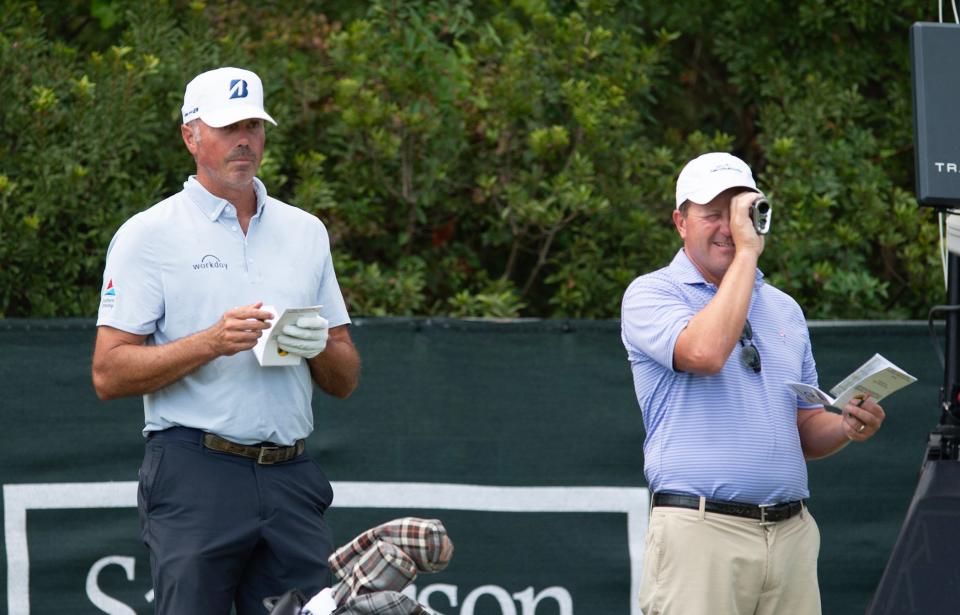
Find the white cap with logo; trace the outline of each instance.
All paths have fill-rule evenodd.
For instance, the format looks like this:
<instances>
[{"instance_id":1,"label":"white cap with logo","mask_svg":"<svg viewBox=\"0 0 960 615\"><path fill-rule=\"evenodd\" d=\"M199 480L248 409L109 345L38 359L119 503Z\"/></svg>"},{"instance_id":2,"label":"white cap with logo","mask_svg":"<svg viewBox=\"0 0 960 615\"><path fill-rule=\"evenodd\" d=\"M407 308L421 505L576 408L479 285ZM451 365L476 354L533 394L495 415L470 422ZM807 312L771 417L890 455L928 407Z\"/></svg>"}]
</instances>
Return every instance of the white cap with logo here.
<instances>
[{"instance_id":1,"label":"white cap with logo","mask_svg":"<svg viewBox=\"0 0 960 615\"><path fill-rule=\"evenodd\" d=\"M700 156L687 163L679 174L676 186L676 206L677 210L687 200L699 204L707 204L722 192L730 188L739 187L759 192L749 167L744 161L728 153L712 152Z\"/></svg>"},{"instance_id":2,"label":"white cap with logo","mask_svg":"<svg viewBox=\"0 0 960 615\"><path fill-rule=\"evenodd\" d=\"M182 114L184 124L199 118L210 127L223 127L247 119L260 118L276 125L276 121L263 109L263 89L261 81L255 73L244 69L229 67L222 67L199 74L186 86Z\"/></svg>"}]
</instances>

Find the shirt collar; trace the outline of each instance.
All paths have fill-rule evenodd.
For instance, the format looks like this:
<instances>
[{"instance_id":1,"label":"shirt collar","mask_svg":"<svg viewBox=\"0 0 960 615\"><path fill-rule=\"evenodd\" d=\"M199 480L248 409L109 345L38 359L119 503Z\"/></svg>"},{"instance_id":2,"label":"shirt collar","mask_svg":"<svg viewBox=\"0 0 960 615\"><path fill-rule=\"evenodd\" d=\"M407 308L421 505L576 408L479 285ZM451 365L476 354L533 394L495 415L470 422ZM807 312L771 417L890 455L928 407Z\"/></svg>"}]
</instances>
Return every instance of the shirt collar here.
<instances>
[{"instance_id":1,"label":"shirt collar","mask_svg":"<svg viewBox=\"0 0 960 615\"><path fill-rule=\"evenodd\" d=\"M693 285L702 284L700 285L715 286L711 283L706 281L701 273L691 261L683 249L681 247L670 264L669 267L673 276L681 283ZM757 267L755 277L755 288L759 288L764 283L763 279L764 275L761 270Z\"/></svg>"},{"instance_id":2,"label":"shirt collar","mask_svg":"<svg viewBox=\"0 0 960 615\"><path fill-rule=\"evenodd\" d=\"M196 179L196 175L191 175L184 183L184 190L190 200L196 204L207 218L212 222L217 220L224 212L228 205L233 205L227 200L213 195ZM266 200L267 193L264 185L258 178L254 177L253 184L257 202L257 210L254 217L258 216L262 213ZM235 210L231 206L231 217L235 217Z\"/></svg>"}]
</instances>

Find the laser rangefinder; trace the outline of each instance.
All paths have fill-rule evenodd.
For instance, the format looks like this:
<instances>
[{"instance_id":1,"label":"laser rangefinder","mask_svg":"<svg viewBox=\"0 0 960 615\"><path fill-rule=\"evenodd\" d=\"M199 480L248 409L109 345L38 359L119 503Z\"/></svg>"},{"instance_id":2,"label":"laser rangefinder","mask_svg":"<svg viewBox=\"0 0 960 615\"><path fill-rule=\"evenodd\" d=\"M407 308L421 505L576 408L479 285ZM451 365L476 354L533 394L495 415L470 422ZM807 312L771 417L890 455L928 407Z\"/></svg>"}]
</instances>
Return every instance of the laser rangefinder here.
<instances>
[{"instance_id":1,"label":"laser rangefinder","mask_svg":"<svg viewBox=\"0 0 960 615\"><path fill-rule=\"evenodd\" d=\"M757 233L761 235L768 233L770 228L772 213L772 208L766 198L762 196L754 201L750 208L749 214Z\"/></svg>"}]
</instances>

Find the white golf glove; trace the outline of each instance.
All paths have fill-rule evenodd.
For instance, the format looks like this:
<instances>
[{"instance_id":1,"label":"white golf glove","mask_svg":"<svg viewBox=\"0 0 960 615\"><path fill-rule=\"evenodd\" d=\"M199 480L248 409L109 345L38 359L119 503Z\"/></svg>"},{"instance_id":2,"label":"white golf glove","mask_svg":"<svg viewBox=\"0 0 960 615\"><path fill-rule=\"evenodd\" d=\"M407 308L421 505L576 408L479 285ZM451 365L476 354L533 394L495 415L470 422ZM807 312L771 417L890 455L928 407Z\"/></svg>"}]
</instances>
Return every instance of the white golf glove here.
<instances>
[{"instance_id":1,"label":"white golf glove","mask_svg":"<svg viewBox=\"0 0 960 615\"><path fill-rule=\"evenodd\" d=\"M302 316L297 320L296 325L285 325L277 339L278 347L286 352L310 359L318 355L325 349L329 332L329 323L325 318L318 316Z\"/></svg>"},{"instance_id":2,"label":"white golf glove","mask_svg":"<svg viewBox=\"0 0 960 615\"><path fill-rule=\"evenodd\" d=\"M312 597L304 606L300 612L301 615L328 615L337 609L337 604L333 597L333 593L331 588L326 588Z\"/></svg>"}]
</instances>

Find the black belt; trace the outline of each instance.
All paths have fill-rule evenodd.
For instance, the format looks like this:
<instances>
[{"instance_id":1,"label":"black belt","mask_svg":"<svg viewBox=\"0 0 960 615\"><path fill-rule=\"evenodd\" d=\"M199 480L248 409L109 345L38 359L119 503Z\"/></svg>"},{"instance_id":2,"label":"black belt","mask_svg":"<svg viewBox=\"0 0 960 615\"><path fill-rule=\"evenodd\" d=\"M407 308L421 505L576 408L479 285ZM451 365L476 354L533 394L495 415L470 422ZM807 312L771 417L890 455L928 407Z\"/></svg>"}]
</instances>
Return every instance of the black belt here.
<instances>
[{"instance_id":1,"label":"black belt","mask_svg":"<svg viewBox=\"0 0 960 615\"><path fill-rule=\"evenodd\" d=\"M244 445L230 441L209 432L203 435L203 443L206 448L217 451L254 459L260 464L268 465L288 461L297 457L304 452L305 446L304 440L297 440L293 446L277 446L269 444L261 445Z\"/></svg>"},{"instance_id":2,"label":"black belt","mask_svg":"<svg viewBox=\"0 0 960 615\"><path fill-rule=\"evenodd\" d=\"M800 500L770 505L758 505L729 501L720 501L706 499L704 508L705 512L710 512L760 520L762 523L784 521L800 513L803 509L806 500ZM662 493L655 493L653 497L653 506L686 508L700 510L700 498L696 496Z\"/></svg>"}]
</instances>

